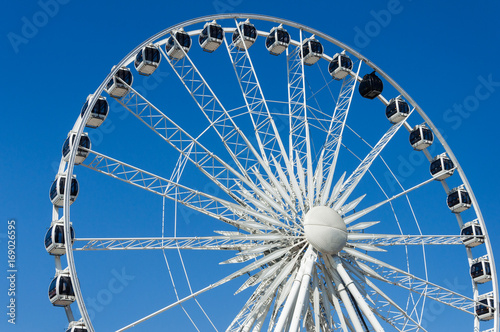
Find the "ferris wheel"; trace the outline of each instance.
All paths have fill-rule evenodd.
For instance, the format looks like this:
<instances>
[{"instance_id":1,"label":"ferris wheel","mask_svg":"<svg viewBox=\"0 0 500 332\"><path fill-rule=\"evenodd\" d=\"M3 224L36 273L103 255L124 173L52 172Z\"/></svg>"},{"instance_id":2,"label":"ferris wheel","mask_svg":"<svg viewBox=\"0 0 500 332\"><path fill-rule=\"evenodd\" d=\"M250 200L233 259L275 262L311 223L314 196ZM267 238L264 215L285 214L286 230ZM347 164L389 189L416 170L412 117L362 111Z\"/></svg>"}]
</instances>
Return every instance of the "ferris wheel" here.
<instances>
[{"instance_id":1,"label":"ferris wheel","mask_svg":"<svg viewBox=\"0 0 500 332\"><path fill-rule=\"evenodd\" d=\"M177 24L145 40L114 66L97 90L89 95L63 145L60 167L50 190L54 216L44 239L47 252L55 257L56 273L48 289L52 305L65 308L70 332L99 331L84 300L87 284L78 257L97 254L110 260L139 253L143 262L162 254L168 269L169 288L176 294L158 307L158 301L149 303L149 313L131 318L115 328L120 332L158 318L180 307L195 331L426 331L426 304L435 302L453 311L470 331L499 331L498 284L490 240L476 198L453 152L423 110L391 77L357 51L322 32L288 20L253 14L223 14L203 17ZM161 218L153 222L141 221L121 231L124 220L111 220L113 215L124 218L118 210L91 212L92 208L79 208L79 192L98 182L97 192L110 190L104 206L112 208L112 201L135 197L126 208L161 212ZM447 274L465 276L472 283L464 290L456 290L432 278L448 265ZM107 213L108 232L99 233L100 227L80 238L79 230L98 213ZM222 297L224 301L237 303L220 316L213 303ZM113 120L113 129L93 140L100 127ZM202 315L189 314L188 302ZM447 262L446 258L462 257L462 262ZM124 114L132 114L123 121L116 118ZM172 264L172 251L179 264Z\"/></svg>"}]
</instances>

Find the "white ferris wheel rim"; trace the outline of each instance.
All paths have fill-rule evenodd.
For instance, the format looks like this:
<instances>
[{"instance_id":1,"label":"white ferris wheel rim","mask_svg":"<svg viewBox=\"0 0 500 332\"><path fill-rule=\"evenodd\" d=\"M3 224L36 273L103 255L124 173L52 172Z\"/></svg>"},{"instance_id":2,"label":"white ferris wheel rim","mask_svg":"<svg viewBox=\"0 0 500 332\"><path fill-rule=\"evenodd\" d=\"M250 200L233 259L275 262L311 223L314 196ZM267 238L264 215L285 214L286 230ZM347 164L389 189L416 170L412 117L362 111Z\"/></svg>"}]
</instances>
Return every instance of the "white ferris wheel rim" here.
<instances>
[{"instance_id":1,"label":"white ferris wheel rim","mask_svg":"<svg viewBox=\"0 0 500 332\"><path fill-rule=\"evenodd\" d=\"M142 48L177 29L200 23L216 20L233 19L249 19L272 22L292 27L310 33L343 49L374 70L397 90L420 115L444 148L447 154L453 162L469 195L480 225L484 234L484 242L491 266L494 303L498 303L498 283L491 244L483 217L476 198L463 170L454 154L442 135L422 109L404 89L379 67L351 47L320 31L292 21L266 15L237 13L239 14L221 14L205 16L185 21L174 25L152 36L137 46L116 65L93 94L88 103L88 109L92 109L98 98L104 91L106 83L116 74L121 67L130 63L138 51ZM83 299L76 271L71 240L66 240L66 258L70 274L72 278L76 300L81 316L89 331L93 332L94 330ZM72 178L76 154L78 145L90 112L86 112L75 124L76 137L67 162L61 159L58 173L64 173L67 180ZM71 181L65 181L63 210L64 232L65 239L71 239L70 218L70 191ZM499 331L499 313L496 309L494 320L494 331ZM470 248L466 248L470 262L472 256L470 252ZM477 291L476 292L474 300L477 300ZM472 288L476 288L474 282Z\"/></svg>"}]
</instances>

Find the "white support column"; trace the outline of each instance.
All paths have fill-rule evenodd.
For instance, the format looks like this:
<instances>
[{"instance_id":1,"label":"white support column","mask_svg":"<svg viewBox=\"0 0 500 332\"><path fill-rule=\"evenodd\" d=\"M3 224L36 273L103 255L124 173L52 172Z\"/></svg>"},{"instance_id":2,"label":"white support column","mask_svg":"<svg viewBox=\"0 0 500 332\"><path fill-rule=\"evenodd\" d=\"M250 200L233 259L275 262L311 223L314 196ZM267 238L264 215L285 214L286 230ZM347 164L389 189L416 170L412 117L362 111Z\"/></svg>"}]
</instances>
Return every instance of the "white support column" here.
<instances>
[{"instance_id":1,"label":"white support column","mask_svg":"<svg viewBox=\"0 0 500 332\"><path fill-rule=\"evenodd\" d=\"M383 332L384 330L371 310L347 272L343 266L342 262L338 256L334 256L333 259L337 271L361 310L372 326L375 331L379 332Z\"/></svg>"},{"instance_id":2,"label":"white support column","mask_svg":"<svg viewBox=\"0 0 500 332\"><path fill-rule=\"evenodd\" d=\"M325 260L328 270L329 270L337 289L337 291L343 303L352 324L356 332L365 332L364 328L363 328L356 312L354 308L344 285L339 275L334 266L334 261L328 256Z\"/></svg>"},{"instance_id":3,"label":"white support column","mask_svg":"<svg viewBox=\"0 0 500 332\"><path fill-rule=\"evenodd\" d=\"M304 276L307 274L310 276L310 271L306 272L307 266L311 270L314 262L317 257L317 255L310 244L301 262L301 265L293 283L285 305L282 310L280 317L276 325L275 332L279 332L283 331L287 319L291 313L291 310L299 292L300 287Z\"/></svg>"},{"instance_id":4,"label":"white support column","mask_svg":"<svg viewBox=\"0 0 500 332\"><path fill-rule=\"evenodd\" d=\"M314 263L316 261L317 255L312 249L311 252L305 254L304 273L301 280L299 292L297 297L290 327L289 332L296 332L298 329L301 315L304 309L304 305L305 301L308 296L309 283L311 278L311 273L313 269Z\"/></svg>"}]
</instances>

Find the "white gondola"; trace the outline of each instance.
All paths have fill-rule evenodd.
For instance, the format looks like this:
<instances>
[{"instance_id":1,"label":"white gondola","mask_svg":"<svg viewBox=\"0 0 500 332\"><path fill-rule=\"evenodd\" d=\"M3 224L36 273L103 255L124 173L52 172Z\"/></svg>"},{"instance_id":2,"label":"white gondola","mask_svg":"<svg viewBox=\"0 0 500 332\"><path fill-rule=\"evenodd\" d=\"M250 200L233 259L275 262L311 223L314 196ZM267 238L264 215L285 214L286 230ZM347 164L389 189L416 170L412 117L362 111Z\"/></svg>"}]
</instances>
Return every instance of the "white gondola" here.
<instances>
[{"instance_id":1,"label":"white gondola","mask_svg":"<svg viewBox=\"0 0 500 332\"><path fill-rule=\"evenodd\" d=\"M69 305L75 301L75 296L70 276L69 271L65 270L64 271L58 272L50 284L48 292L49 299L54 306L65 306Z\"/></svg>"},{"instance_id":2,"label":"white gondola","mask_svg":"<svg viewBox=\"0 0 500 332\"><path fill-rule=\"evenodd\" d=\"M302 46L302 51L303 61L305 65L312 66L322 57L323 53L323 47L321 43L316 39L312 36L304 40Z\"/></svg>"},{"instance_id":3,"label":"white gondola","mask_svg":"<svg viewBox=\"0 0 500 332\"><path fill-rule=\"evenodd\" d=\"M443 180L451 176L454 172L455 168L454 164L451 159L447 157L446 153L442 153L444 154L439 155L432 160L430 164L430 172L433 177L438 180Z\"/></svg>"},{"instance_id":4,"label":"white gondola","mask_svg":"<svg viewBox=\"0 0 500 332\"><path fill-rule=\"evenodd\" d=\"M87 121L86 126L92 128L97 128L103 123L107 116L109 112L109 105L105 97L99 96L91 111L91 113ZM86 101L81 111L81 116L83 117L88 107L89 102L92 96L92 94L88 96Z\"/></svg>"},{"instance_id":5,"label":"white gondola","mask_svg":"<svg viewBox=\"0 0 500 332\"><path fill-rule=\"evenodd\" d=\"M88 155L88 151L83 149L91 149L91 143L90 139L86 133L82 133L82 136L80 137L79 146L77 150L74 162L76 165L80 164L85 160ZM68 162L70 155L71 149L73 148L76 136L76 132L69 132L68 136L63 145L62 152L63 157L64 161Z\"/></svg>"},{"instance_id":6,"label":"white gondola","mask_svg":"<svg viewBox=\"0 0 500 332\"><path fill-rule=\"evenodd\" d=\"M161 55L160 51L157 47L152 44L146 46L140 51L138 53L135 58L134 65L139 74L146 76L151 75L158 67L160 63L161 59Z\"/></svg>"},{"instance_id":7,"label":"white gondola","mask_svg":"<svg viewBox=\"0 0 500 332\"><path fill-rule=\"evenodd\" d=\"M49 254L57 256L64 255L66 247L65 245L64 230L64 223L62 219L52 222L51 226L46 233L45 238L45 246L46 250ZM71 239L72 244L74 240L74 231L72 226L70 226Z\"/></svg>"},{"instance_id":8,"label":"white gondola","mask_svg":"<svg viewBox=\"0 0 500 332\"><path fill-rule=\"evenodd\" d=\"M391 123L398 123L402 121L408 117L410 112L409 106L399 95L398 97L391 99L388 104L386 108L386 116Z\"/></svg>"},{"instance_id":9,"label":"white gondola","mask_svg":"<svg viewBox=\"0 0 500 332\"><path fill-rule=\"evenodd\" d=\"M169 37L165 46L166 53L170 59L178 60L184 58L189 51L191 47L191 38L181 27L181 29L173 31L170 37Z\"/></svg>"},{"instance_id":10,"label":"white gondola","mask_svg":"<svg viewBox=\"0 0 500 332\"><path fill-rule=\"evenodd\" d=\"M66 331L67 332L87 332L88 330L83 322L77 321L79 322L73 321L71 322L70 322Z\"/></svg>"},{"instance_id":11,"label":"white gondola","mask_svg":"<svg viewBox=\"0 0 500 332\"><path fill-rule=\"evenodd\" d=\"M478 299L479 304L476 304L475 308L475 312L479 319L484 321L493 319L495 315L495 307L494 298L492 293L487 293L489 294L484 294L479 296Z\"/></svg>"},{"instance_id":12,"label":"white gondola","mask_svg":"<svg viewBox=\"0 0 500 332\"><path fill-rule=\"evenodd\" d=\"M244 22L240 22L232 37L232 41L236 48L240 50L249 49L253 45L256 40L257 36L257 31L254 25L253 26L248 19ZM242 32L243 38L240 37L240 31Z\"/></svg>"},{"instance_id":13,"label":"white gondola","mask_svg":"<svg viewBox=\"0 0 500 332\"><path fill-rule=\"evenodd\" d=\"M362 97L369 99L374 99L382 93L383 89L383 84L382 80L378 77L375 72L364 75L362 80L359 85L359 92Z\"/></svg>"},{"instance_id":14,"label":"white gondola","mask_svg":"<svg viewBox=\"0 0 500 332\"><path fill-rule=\"evenodd\" d=\"M451 190L448 194L447 200L447 204L450 209L453 213L459 213L464 211L470 208L472 204L470 197L468 193L463 186L461 186Z\"/></svg>"},{"instance_id":15,"label":"white gondola","mask_svg":"<svg viewBox=\"0 0 500 332\"><path fill-rule=\"evenodd\" d=\"M492 277L490 265L489 261L488 256L484 256L474 260L470 268L470 272L471 276L476 283L484 283L488 282L492 280Z\"/></svg>"},{"instance_id":16,"label":"white gondola","mask_svg":"<svg viewBox=\"0 0 500 332\"><path fill-rule=\"evenodd\" d=\"M462 226L461 233L461 237L462 241L466 247L470 248L475 247L484 243L484 238L482 230L480 225L477 219L466 223Z\"/></svg>"},{"instance_id":17,"label":"white gondola","mask_svg":"<svg viewBox=\"0 0 500 332\"><path fill-rule=\"evenodd\" d=\"M432 145L434 137L432 131L424 125L416 125L410 133L409 140L411 145L414 149L419 151L423 150Z\"/></svg>"},{"instance_id":18,"label":"white gondola","mask_svg":"<svg viewBox=\"0 0 500 332\"><path fill-rule=\"evenodd\" d=\"M275 55L279 55L289 47L290 41L290 36L286 29L283 28L281 23L278 27L273 27L270 32L265 41L265 45L270 54Z\"/></svg>"},{"instance_id":19,"label":"white gondola","mask_svg":"<svg viewBox=\"0 0 500 332\"><path fill-rule=\"evenodd\" d=\"M129 91L129 86L131 86L133 82L133 76L129 68L125 67L121 67L116 73L110 80L106 86L105 91L111 96L116 98L120 98L126 95ZM114 66L112 70L114 70Z\"/></svg>"},{"instance_id":20,"label":"white gondola","mask_svg":"<svg viewBox=\"0 0 500 332\"><path fill-rule=\"evenodd\" d=\"M64 192L66 179L66 175L62 174L58 174L55 179L51 186L49 194L52 204L58 207L62 207L64 202ZM73 174L70 189L70 205L75 201L79 191L79 187L78 182Z\"/></svg>"},{"instance_id":21,"label":"white gondola","mask_svg":"<svg viewBox=\"0 0 500 332\"><path fill-rule=\"evenodd\" d=\"M210 53L214 52L222 43L224 39L224 32L221 26L214 21L205 23L203 30L199 36L199 43L203 50Z\"/></svg>"},{"instance_id":22,"label":"white gondola","mask_svg":"<svg viewBox=\"0 0 500 332\"><path fill-rule=\"evenodd\" d=\"M328 70L333 79L338 80L342 80L352 71L353 65L352 61L349 57L345 55L345 51L343 51L334 55L328 66Z\"/></svg>"}]
</instances>

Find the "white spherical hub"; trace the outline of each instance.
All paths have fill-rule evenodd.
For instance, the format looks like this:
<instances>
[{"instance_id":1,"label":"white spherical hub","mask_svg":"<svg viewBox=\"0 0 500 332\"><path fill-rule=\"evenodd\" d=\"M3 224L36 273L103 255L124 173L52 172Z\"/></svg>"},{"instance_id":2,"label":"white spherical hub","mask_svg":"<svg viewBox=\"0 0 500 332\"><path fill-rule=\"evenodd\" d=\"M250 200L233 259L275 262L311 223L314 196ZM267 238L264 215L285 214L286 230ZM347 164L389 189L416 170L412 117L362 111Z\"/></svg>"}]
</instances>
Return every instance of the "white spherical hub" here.
<instances>
[{"instance_id":1,"label":"white spherical hub","mask_svg":"<svg viewBox=\"0 0 500 332\"><path fill-rule=\"evenodd\" d=\"M347 229L345 223L340 215L335 211L325 206L316 206L309 210L304 217L304 225L305 235L309 243L317 250L326 254L335 254L341 251L347 243Z\"/></svg>"}]
</instances>

